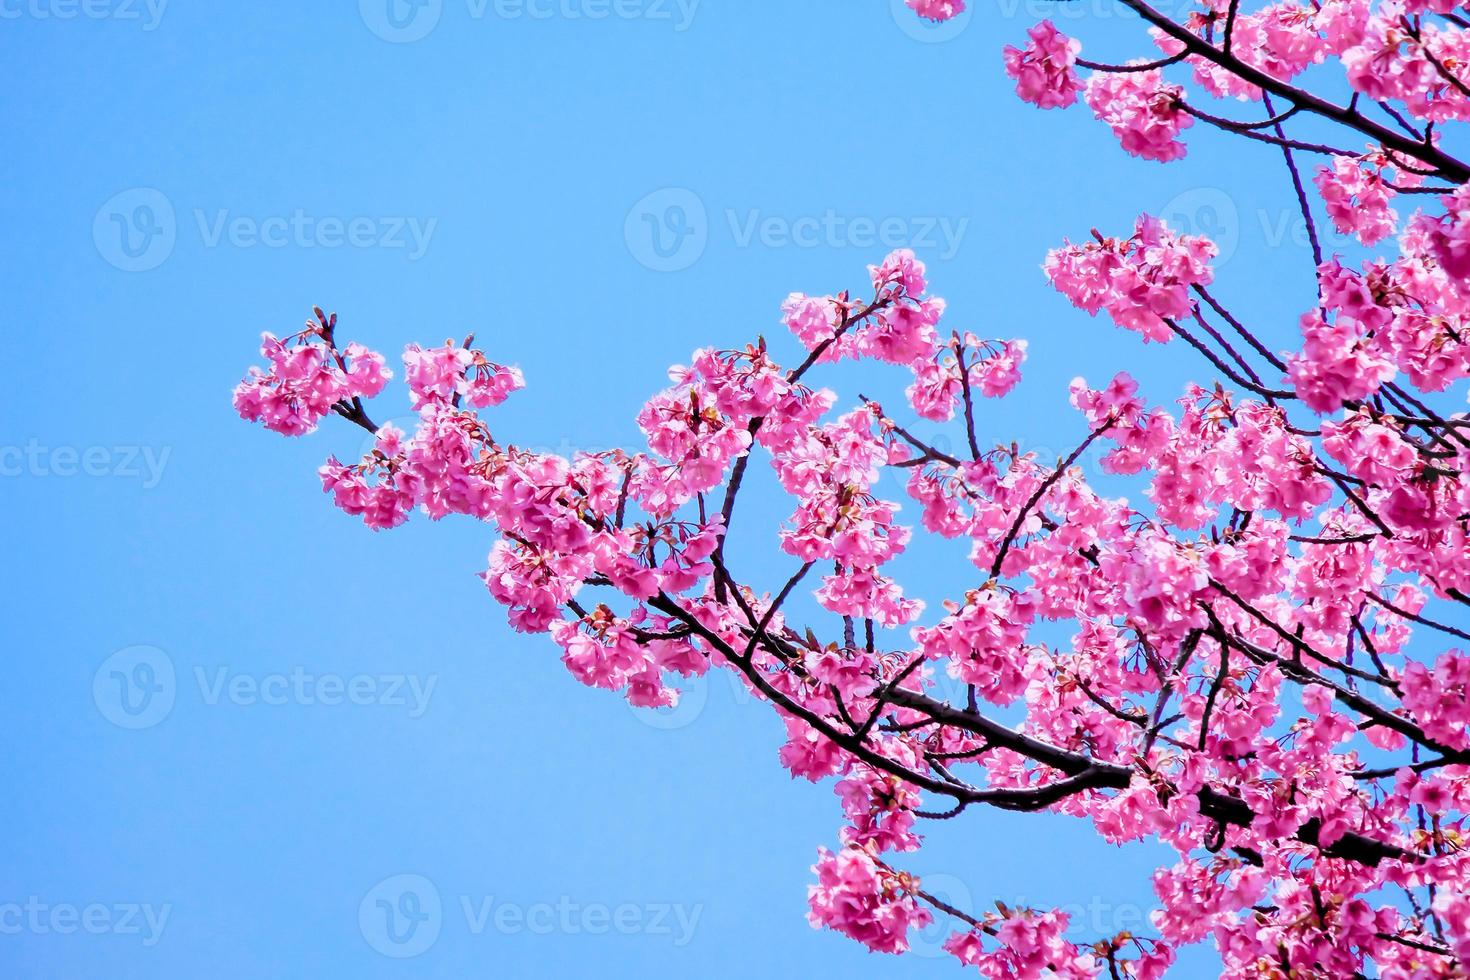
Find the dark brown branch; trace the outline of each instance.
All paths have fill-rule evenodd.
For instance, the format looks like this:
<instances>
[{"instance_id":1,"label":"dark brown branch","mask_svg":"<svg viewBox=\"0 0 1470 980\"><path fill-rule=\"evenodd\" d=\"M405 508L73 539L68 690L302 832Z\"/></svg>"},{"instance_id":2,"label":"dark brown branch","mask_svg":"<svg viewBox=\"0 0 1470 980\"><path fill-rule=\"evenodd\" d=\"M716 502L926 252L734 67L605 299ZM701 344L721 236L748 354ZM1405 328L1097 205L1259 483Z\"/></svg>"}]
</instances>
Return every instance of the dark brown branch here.
<instances>
[{"instance_id":1,"label":"dark brown branch","mask_svg":"<svg viewBox=\"0 0 1470 980\"><path fill-rule=\"evenodd\" d=\"M1282 126L1281 121L1299 108L1294 106L1287 113L1273 120L1274 131L1281 142L1281 147L1290 175L1301 213L1305 221L1314 261L1314 270L1322 265L1323 257L1322 251L1308 198L1304 189L1303 183ZM1273 112L1270 94L1263 92L1263 103L1268 112ZM1232 3L1232 16L1235 8Z\"/></svg>"},{"instance_id":2,"label":"dark brown branch","mask_svg":"<svg viewBox=\"0 0 1470 980\"><path fill-rule=\"evenodd\" d=\"M1116 419L1110 418L1107 422L1094 431L1064 460L1060 461L1051 475L1041 483L1021 508L1014 523L1001 543L991 569L991 577L999 577L1004 560L1012 544L1019 533L1031 508L1037 504L1045 493L1062 477L1066 471L1096 439L1116 423Z\"/></svg>"},{"instance_id":3,"label":"dark brown branch","mask_svg":"<svg viewBox=\"0 0 1470 980\"><path fill-rule=\"evenodd\" d=\"M1365 594L1370 600L1397 615L1429 627L1463 639L1470 640L1470 633L1435 621L1414 613L1409 612L1391 603L1387 600L1370 591L1365 590Z\"/></svg>"},{"instance_id":4,"label":"dark brown branch","mask_svg":"<svg viewBox=\"0 0 1470 980\"><path fill-rule=\"evenodd\" d=\"M1457 182L1470 181L1470 167L1436 147L1409 138L1356 112L1284 82L1219 49L1161 13L1144 0L1119 0L1122 4L1184 46L1185 50L1225 69L1246 82L1289 101L1306 110L1360 132L1375 142L1424 163Z\"/></svg>"}]
</instances>

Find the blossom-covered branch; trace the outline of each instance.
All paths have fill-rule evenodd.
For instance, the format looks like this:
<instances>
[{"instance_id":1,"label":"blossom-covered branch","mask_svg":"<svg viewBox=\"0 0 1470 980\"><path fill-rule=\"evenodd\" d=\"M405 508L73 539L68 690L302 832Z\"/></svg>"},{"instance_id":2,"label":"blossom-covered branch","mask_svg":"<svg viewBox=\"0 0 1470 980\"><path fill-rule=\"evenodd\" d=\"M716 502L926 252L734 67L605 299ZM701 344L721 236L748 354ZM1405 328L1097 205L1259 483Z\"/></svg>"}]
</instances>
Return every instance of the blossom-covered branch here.
<instances>
[{"instance_id":1,"label":"blossom-covered branch","mask_svg":"<svg viewBox=\"0 0 1470 980\"><path fill-rule=\"evenodd\" d=\"M1157 51L1126 66L1082 60L1080 43L1043 21L1003 57L1022 97L1046 109L1084 101L1130 154L1164 163L1182 157L1194 121L1267 145L1311 223L1317 213L1366 244L1396 243L1396 257L1356 265L1319 254L1289 350L1229 308L1248 283L1216 282L1215 243L1142 215L1132 228L1063 242L1044 259L1046 278L1074 306L1156 343L1184 342L1199 354L1201 374L1171 406L1148 403L1128 374L1071 384L1077 447L1059 460L981 439L989 407L1019 383L1027 342L952 328L917 256L899 250L871 268L863 293L791 294L779 311L795 342L785 368L763 339L736 349L701 348L637 414L645 447L566 458L517 448L480 415L525 385L466 339L403 354L414 432L373 424L366 408L391 377L384 356L336 338L337 320L318 311L302 332L263 343L265 360L235 391L240 415L294 437L333 413L376 433L365 458L322 466L323 486L340 509L381 530L413 514L469 516L494 531L484 582L518 631L547 634L575 679L653 709L677 702L679 678L730 670L785 726L779 761L794 777L834 783L844 819L833 850L819 850L810 919L887 954L906 950L909 930L943 916L956 925L945 949L987 977L1162 977L1180 947L1213 939L1228 977L1457 977L1470 970L1470 730L1470 628L1470 422L1459 409L1470 372L1470 170L1446 148L1445 127L1470 115L1470 19L1445 0L1325 0L1258 5L1209 0L1175 21L1139 0L1118 0L1148 23ZM1104 841L1159 840L1177 856L1155 872L1151 931L1079 940L1058 908L959 909L902 868L925 820L954 820L986 807L1061 813L1090 822ZM956 541L975 573L941 596L915 596L893 569L916 531L878 490L885 469L899 478L933 547ZM778 529L740 525L740 534L775 547L757 569L732 569L726 548L750 466L768 466L793 509ZM860 358L890 363L909 381L903 411L813 384ZM1309 66L1337 64L1355 95L1345 106L1300 87ZM1104 472L1139 486L1139 504L1100 492L1078 463L1098 448ZM1308 118L1370 145L1351 153L1292 131ZM962 0L909 0L918 14L944 20L963 11ZM1406 220L1390 206L1399 194L1433 189ZM1207 99L1260 103L1255 116L1214 106ZM954 424L953 453L923 432ZM1298 161L1327 156L1307 181Z\"/></svg>"}]
</instances>

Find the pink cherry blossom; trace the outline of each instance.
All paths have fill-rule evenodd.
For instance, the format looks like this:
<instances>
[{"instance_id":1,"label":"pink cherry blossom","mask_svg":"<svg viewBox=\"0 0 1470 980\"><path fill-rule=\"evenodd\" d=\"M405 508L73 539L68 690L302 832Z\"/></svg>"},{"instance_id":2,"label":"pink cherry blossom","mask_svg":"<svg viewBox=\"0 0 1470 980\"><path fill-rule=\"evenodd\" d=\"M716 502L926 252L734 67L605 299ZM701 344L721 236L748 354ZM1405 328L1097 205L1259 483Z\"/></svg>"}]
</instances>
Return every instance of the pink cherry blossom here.
<instances>
[{"instance_id":1,"label":"pink cherry blossom","mask_svg":"<svg viewBox=\"0 0 1470 980\"><path fill-rule=\"evenodd\" d=\"M1024 100L1045 109L1066 107L1074 104L1081 87L1075 69L1076 59L1081 47L1079 42L1060 33L1050 21L1042 21L1027 30L1030 41L1024 50L1009 46L1004 49L1005 69L1007 74L1017 80L1017 94Z\"/></svg>"},{"instance_id":2,"label":"pink cherry blossom","mask_svg":"<svg viewBox=\"0 0 1470 980\"><path fill-rule=\"evenodd\" d=\"M898 953L907 949L909 929L926 925L933 917L917 903L910 890L917 887L917 880L891 872L877 863L862 847L847 847L834 854L824 849L820 850L817 864L812 867L818 882L809 888L810 919L812 923L836 930L879 952Z\"/></svg>"},{"instance_id":3,"label":"pink cherry blossom","mask_svg":"<svg viewBox=\"0 0 1470 980\"><path fill-rule=\"evenodd\" d=\"M1184 144L1177 139L1181 131L1191 126L1195 121L1178 107L1182 93L1178 87L1164 82L1161 72L1154 70L1131 73L1097 73L1090 77L1085 88L1085 100L1097 118L1109 126L1126 152L1144 159L1166 162L1183 158L1187 152Z\"/></svg>"},{"instance_id":4,"label":"pink cherry blossom","mask_svg":"<svg viewBox=\"0 0 1470 980\"><path fill-rule=\"evenodd\" d=\"M1332 168L1320 167L1314 181L1334 226L1340 233L1356 235L1365 245L1373 245L1394 233L1398 220L1397 212L1388 205L1396 193L1384 177L1381 166L1376 170L1364 165L1363 161L1347 157L1337 156L1332 159Z\"/></svg>"},{"instance_id":5,"label":"pink cherry blossom","mask_svg":"<svg viewBox=\"0 0 1470 980\"><path fill-rule=\"evenodd\" d=\"M1048 253L1043 269L1052 284L1076 306L1092 314L1104 309L1117 325L1140 332L1146 340L1168 342L1174 334L1166 321L1189 316L1194 305L1189 287L1212 282L1213 276L1209 263L1217 251L1213 243L1200 236L1178 235L1160 221L1147 215L1139 217L1133 235L1126 239L1102 238L1079 245L1067 244Z\"/></svg>"},{"instance_id":6,"label":"pink cherry blossom","mask_svg":"<svg viewBox=\"0 0 1470 980\"><path fill-rule=\"evenodd\" d=\"M949 20L963 12L966 8L966 0L906 0L908 6L921 16L927 18L938 21Z\"/></svg>"},{"instance_id":7,"label":"pink cherry blossom","mask_svg":"<svg viewBox=\"0 0 1470 980\"><path fill-rule=\"evenodd\" d=\"M244 380L234 390L234 405L240 416L284 435L296 436L314 431L320 419L337 407L357 399L376 397L393 374L384 367L384 357L354 342L339 354L332 339L337 315L328 318L317 309L315 321L308 321L306 330L282 341L269 332L262 335L261 355L270 362L267 371L253 366Z\"/></svg>"}]
</instances>

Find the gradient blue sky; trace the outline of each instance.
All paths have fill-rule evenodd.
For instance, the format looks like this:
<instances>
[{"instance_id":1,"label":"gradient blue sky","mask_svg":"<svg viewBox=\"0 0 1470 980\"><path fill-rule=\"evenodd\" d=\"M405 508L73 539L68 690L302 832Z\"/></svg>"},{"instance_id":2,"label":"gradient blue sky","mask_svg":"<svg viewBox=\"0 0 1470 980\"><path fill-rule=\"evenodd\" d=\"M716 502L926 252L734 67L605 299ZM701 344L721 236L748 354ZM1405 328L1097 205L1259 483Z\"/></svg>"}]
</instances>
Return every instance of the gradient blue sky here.
<instances>
[{"instance_id":1,"label":"gradient blue sky","mask_svg":"<svg viewBox=\"0 0 1470 980\"><path fill-rule=\"evenodd\" d=\"M777 311L787 292L860 288L887 235L915 241L954 326L1032 342L1025 383L1010 400L983 406L985 439L1067 451L1081 429L1065 398L1069 379L1134 370L1155 400L1173 399L1196 364L1180 347L1145 347L1071 309L1045 286L1037 266L1048 247L1151 210L1221 238L1220 293L1282 343L1309 302L1308 256L1278 153L1191 130L1191 158L1169 167L1127 159L1084 111L1040 113L1012 98L998 60L1030 21L1028 3L1004 2L935 34L881 0L439 0L389 16L385 0L330 4L2 0L0 42L11 80L0 92L0 129L10 178L0 184L0 308L10 349L3 414L8 683L1 688L0 975L19 977L799 976L861 968L887 976L961 976L942 958L881 959L803 920L815 848L834 841L841 814L829 787L795 783L777 766L778 722L717 677L673 717L648 717L572 681L545 640L512 635L477 579L491 536L463 521L374 535L330 508L313 473L327 453L355 453L361 436L342 424L290 442L238 422L228 400L264 329L292 332L315 302L342 314L342 334L388 351L476 331L490 355L523 366L531 388L491 416L504 438L562 452L632 443L636 407L695 346L767 337L790 356ZM957 903L1074 903L1082 936L1139 925L1155 851L1103 846L1075 821L982 813L935 828L912 868ZM1142 53L1142 28L1100 0L1055 8L1100 58ZM751 498L733 560L770 586L785 569L762 560L785 502ZM976 581L957 553L907 561L904 575L932 601ZM849 402L861 391L895 398L897 375L867 367L821 377ZM386 936L380 900L423 927ZM375 416L407 412L394 390Z\"/></svg>"}]
</instances>

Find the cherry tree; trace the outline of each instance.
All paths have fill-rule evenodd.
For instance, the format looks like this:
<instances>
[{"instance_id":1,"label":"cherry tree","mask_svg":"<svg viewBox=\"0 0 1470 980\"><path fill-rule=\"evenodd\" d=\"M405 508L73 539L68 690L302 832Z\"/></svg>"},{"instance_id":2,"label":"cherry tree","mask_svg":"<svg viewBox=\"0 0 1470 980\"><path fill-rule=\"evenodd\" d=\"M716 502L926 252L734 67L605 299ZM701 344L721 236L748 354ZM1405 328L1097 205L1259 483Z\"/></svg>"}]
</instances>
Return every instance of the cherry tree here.
<instances>
[{"instance_id":1,"label":"cherry tree","mask_svg":"<svg viewBox=\"0 0 1470 980\"><path fill-rule=\"evenodd\" d=\"M546 634L575 679L651 709L675 703L679 680L715 670L734 674L785 726L778 761L795 776L834 785L845 821L813 866L809 919L883 953L904 953L910 930L942 916L958 924L944 949L988 978L1163 977L1181 947L1212 940L1227 977L1461 977L1470 975L1470 657L1464 651L1470 587L1470 419L1461 411L1470 357L1470 165L1453 155L1454 123L1470 118L1470 7L1447 0L1195 0L1176 18L1140 0L1114 0L1138 16L1140 59L1112 65L1082 59L1081 44L1042 20L1002 52L1020 97L1048 110L1082 103L1138 158L1177 161L1197 123L1257 142L1281 160L1309 232L1317 272L1292 350L1272 350L1261 327L1230 312L1229 293L1250 287L1214 279L1215 244L1143 214L1132 228L1061 244L1044 258L1045 276L1072 305L1158 343L1184 343L1199 354L1200 374L1172 405L1147 404L1129 375L1071 384L1077 447L1060 460L980 442L976 412L1018 384L1027 343L952 329L917 257L899 250L872 267L861 291L791 295L781 307L789 348L700 349L638 413L646 448L562 457L517 448L480 415L525 386L521 375L463 340L402 355L415 431L373 423L368 405L392 377L383 355L338 338L336 316L318 310L298 334L264 338L264 359L234 391L239 415L284 435L305 435L331 414L375 434L362 460L328 460L319 474L335 505L375 530L397 527L413 514L470 516L495 529L483 582L517 631ZM1072 815L1111 844L1153 838L1178 855L1154 872L1151 929L1077 945L1059 908L955 908L905 869L925 822L959 819L985 807ZM965 547L977 574L926 605L891 574L914 531L877 485L888 469L900 476L924 534ZM912 378L902 411L813 383L859 358L895 364ZM780 528L740 527L740 491L751 466L770 467L793 508ZM1138 481L1137 503L1098 493L1076 463L1092 449L1106 473ZM1323 252L1317 216L1382 256L1356 264ZM758 568L732 569L726 545L736 530L774 547ZM907 0L917 15L941 21L963 13L965 0ZM954 426L952 443L921 434L940 422Z\"/></svg>"}]
</instances>

